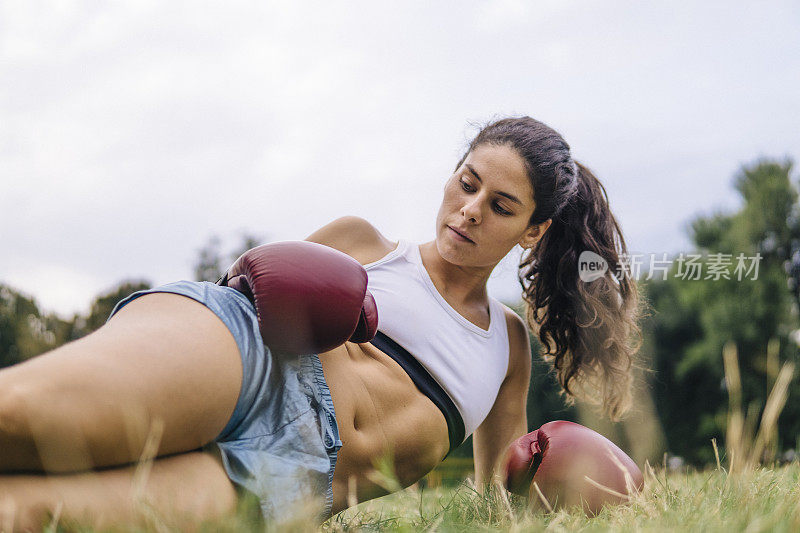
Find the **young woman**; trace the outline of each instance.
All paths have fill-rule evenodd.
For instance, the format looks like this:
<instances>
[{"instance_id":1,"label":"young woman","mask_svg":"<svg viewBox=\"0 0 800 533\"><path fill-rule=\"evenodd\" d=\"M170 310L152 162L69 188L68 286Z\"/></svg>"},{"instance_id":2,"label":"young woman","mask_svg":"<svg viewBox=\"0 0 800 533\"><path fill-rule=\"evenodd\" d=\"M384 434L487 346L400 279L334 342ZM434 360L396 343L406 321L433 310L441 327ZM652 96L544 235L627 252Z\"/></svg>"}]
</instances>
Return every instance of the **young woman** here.
<instances>
[{"instance_id":1,"label":"young woman","mask_svg":"<svg viewBox=\"0 0 800 533\"><path fill-rule=\"evenodd\" d=\"M379 460L389 457L402 487L419 480L472 433L477 485L493 481L508 444L528 431L525 408L531 370L528 326L539 336L567 396L582 395L615 419L628 408L639 303L636 288L620 261L627 248L602 185L588 169L572 159L569 146L557 132L530 117L504 119L486 125L473 140L446 183L432 241L421 244L390 241L363 219L345 216L318 230L306 239L343 251L365 266L379 315L379 335L370 343L347 342L328 352L295 358L277 358L260 340L253 304L235 290L206 283L180 282L133 295L119 303L108 323L93 334L24 363L0 371L0 523L38 524L58 508L63 517L85 517L97 524L121 523L138 517L137 496L156 513L183 513L186 523L222 515L235 507L238 489L257 493L266 517L283 521L296 503L317 495L323 503L321 518L387 492L371 473ZM487 294L486 284L495 265L518 244L525 250L518 272L527 308L525 321ZM599 280L581 281L577 259L586 249L606 259L609 269ZM133 463L149 450L156 457L145 476Z\"/></svg>"}]
</instances>

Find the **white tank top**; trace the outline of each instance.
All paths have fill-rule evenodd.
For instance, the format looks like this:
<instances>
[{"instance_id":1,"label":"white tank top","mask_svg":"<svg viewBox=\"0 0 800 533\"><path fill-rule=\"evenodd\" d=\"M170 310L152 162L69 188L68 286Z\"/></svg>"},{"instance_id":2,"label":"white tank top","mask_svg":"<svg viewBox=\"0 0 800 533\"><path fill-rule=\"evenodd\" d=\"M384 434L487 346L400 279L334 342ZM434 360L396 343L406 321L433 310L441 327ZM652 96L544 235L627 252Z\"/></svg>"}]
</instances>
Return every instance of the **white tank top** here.
<instances>
[{"instance_id":1,"label":"white tank top","mask_svg":"<svg viewBox=\"0 0 800 533\"><path fill-rule=\"evenodd\" d=\"M436 288L422 262L418 245L400 239L397 248L376 262L363 265L368 274L368 287L376 302L379 322L378 329L402 346L420 362L448 395L459 410L464 422L466 439L483 421L491 409L507 372L509 359L509 345L507 327L503 304L493 298L489 297L490 327L485 330L470 322L447 303Z\"/></svg>"}]
</instances>

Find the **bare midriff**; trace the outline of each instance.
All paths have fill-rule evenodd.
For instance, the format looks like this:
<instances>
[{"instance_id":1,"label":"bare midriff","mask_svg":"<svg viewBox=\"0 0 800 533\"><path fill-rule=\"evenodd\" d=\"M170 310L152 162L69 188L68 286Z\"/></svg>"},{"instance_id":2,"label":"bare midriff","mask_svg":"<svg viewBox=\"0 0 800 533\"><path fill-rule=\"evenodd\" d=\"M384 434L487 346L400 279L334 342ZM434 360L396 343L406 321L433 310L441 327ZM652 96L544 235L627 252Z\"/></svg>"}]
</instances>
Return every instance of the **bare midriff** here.
<instances>
[{"instance_id":1,"label":"bare midriff","mask_svg":"<svg viewBox=\"0 0 800 533\"><path fill-rule=\"evenodd\" d=\"M391 458L397 481L404 487L411 485L439 464L449 449L448 428L443 414L433 402L419 390L405 371L390 357L370 343L359 344L348 342L332 350L319 355L334 404L342 445L339 451L333 479L333 514L337 513L350 505L387 494L387 487L371 473L379 462Z\"/></svg>"}]
</instances>

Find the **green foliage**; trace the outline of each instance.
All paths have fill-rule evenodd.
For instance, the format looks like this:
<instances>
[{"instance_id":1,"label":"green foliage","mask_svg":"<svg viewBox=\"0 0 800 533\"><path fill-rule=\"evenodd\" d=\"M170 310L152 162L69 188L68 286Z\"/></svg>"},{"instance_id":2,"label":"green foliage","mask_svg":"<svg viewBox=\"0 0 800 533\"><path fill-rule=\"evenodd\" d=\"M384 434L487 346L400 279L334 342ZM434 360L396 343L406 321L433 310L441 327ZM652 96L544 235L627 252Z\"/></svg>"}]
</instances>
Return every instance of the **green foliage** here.
<instances>
[{"instance_id":1,"label":"green foliage","mask_svg":"<svg viewBox=\"0 0 800 533\"><path fill-rule=\"evenodd\" d=\"M62 344L69 335L71 330L68 323L61 320L55 315L42 315L35 301L31 298L12 289L6 285L0 284L0 367L9 366L39 354Z\"/></svg>"},{"instance_id":2,"label":"green foliage","mask_svg":"<svg viewBox=\"0 0 800 533\"><path fill-rule=\"evenodd\" d=\"M75 315L66 320L53 313L42 313L34 299L23 294L7 286L0 284L0 367L10 366L58 347L65 343L79 338L90 333L100 327L107 319L116 302L136 291L149 288L151 284L141 281L126 281L99 296L92 302L88 316Z\"/></svg>"},{"instance_id":3,"label":"green foliage","mask_svg":"<svg viewBox=\"0 0 800 533\"><path fill-rule=\"evenodd\" d=\"M118 302L133 293L144 290L150 289L152 286L149 282L140 280L122 281L117 286L95 298L91 305L89 314L85 318L75 321L76 325L76 329L73 338L78 338L92 332L99 328L106 322L115 306Z\"/></svg>"},{"instance_id":4,"label":"green foliage","mask_svg":"<svg viewBox=\"0 0 800 533\"><path fill-rule=\"evenodd\" d=\"M761 160L741 169L733 181L743 200L743 206L735 213L715 213L691 222L691 237L703 257L700 263L704 275L700 280L678 276L676 260L666 280L642 281L656 314L643 324L645 332L653 339L656 378L654 386L659 414L665 427L670 451L697 463L713 460L707 444L713 436L721 440L725 430L727 403L722 360L722 347L727 340L735 342L741 356L744 403L756 411L763 408L768 390L766 351L769 338L780 339L779 360L796 359L798 350L789 333L798 328L795 298L788 289L787 263L800 244L800 234L798 194L790 179L791 160L783 163ZM739 253L747 257L761 256L757 274L742 275L740 280L731 268L730 279L708 277L712 254L730 254L734 266ZM781 419L780 432L783 447L794 447L800 424L796 409L788 408ZM796 384L791 395L800 393Z\"/></svg>"},{"instance_id":5,"label":"green foliage","mask_svg":"<svg viewBox=\"0 0 800 533\"><path fill-rule=\"evenodd\" d=\"M222 259L220 253L220 248L221 242L218 236L211 236L206 243L198 252L198 260L194 267L194 279L197 281L211 281L216 282L221 276L225 268L222 264Z\"/></svg>"}]
</instances>

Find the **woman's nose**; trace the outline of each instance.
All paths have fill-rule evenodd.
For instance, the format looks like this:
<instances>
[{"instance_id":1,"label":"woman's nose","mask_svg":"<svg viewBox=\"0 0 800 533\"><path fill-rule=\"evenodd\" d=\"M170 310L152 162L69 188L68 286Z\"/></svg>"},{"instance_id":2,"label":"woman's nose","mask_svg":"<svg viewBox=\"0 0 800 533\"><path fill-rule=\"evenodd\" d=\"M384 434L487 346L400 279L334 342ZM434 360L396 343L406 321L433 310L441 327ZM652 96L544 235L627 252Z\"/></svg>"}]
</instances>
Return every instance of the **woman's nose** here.
<instances>
[{"instance_id":1,"label":"woman's nose","mask_svg":"<svg viewBox=\"0 0 800 533\"><path fill-rule=\"evenodd\" d=\"M472 222L476 223L480 222L481 218L480 213L480 206L478 200L473 200L473 201L465 203L461 209L461 214Z\"/></svg>"}]
</instances>

